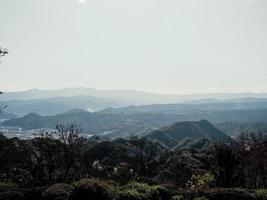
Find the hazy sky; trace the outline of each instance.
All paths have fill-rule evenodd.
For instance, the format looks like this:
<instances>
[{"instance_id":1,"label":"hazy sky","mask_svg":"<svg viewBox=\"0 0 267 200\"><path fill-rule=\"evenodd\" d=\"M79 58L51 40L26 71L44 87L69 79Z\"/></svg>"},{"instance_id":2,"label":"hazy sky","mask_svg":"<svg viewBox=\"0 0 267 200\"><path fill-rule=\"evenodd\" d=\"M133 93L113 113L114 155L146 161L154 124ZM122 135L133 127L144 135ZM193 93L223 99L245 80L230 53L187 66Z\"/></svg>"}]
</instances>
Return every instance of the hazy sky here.
<instances>
[{"instance_id":1,"label":"hazy sky","mask_svg":"<svg viewBox=\"0 0 267 200\"><path fill-rule=\"evenodd\" d=\"M258 92L267 91L267 0L0 0L0 46L8 48L10 54L5 57L1 58L0 71L0 88L4 90L18 90L30 88L36 88L47 89L77 86L112 89L125 88L164 93L228 92L254 91Z\"/></svg>"}]
</instances>

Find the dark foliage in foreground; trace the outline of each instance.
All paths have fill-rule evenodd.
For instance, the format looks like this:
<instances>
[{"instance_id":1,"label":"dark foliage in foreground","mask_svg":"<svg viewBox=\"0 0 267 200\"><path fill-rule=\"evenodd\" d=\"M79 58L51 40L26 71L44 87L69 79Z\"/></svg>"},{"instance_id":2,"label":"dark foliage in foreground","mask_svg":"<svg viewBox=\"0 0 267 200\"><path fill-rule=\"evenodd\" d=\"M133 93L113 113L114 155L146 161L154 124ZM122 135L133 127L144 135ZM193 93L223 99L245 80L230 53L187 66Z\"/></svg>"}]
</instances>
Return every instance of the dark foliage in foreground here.
<instances>
[{"instance_id":1,"label":"dark foliage in foreground","mask_svg":"<svg viewBox=\"0 0 267 200\"><path fill-rule=\"evenodd\" d=\"M0 134L0 199L69 199L73 200L80 199L123 199L192 199L196 198L203 199L266 199L266 190L255 190L267 188L267 141L262 134L241 135L236 142L230 144L214 143L208 147L201 150L191 149L181 149L169 150L152 140L144 138L139 139L133 136L129 140L123 139L117 139L112 141L104 140L98 137L87 139L79 137L80 130L78 126L72 125L68 127L57 126L59 136L56 140L48 134L43 134L31 140L20 140L16 138L8 139ZM233 189L237 188L251 188L246 190ZM229 189L209 189L211 188L231 188Z\"/></svg>"}]
</instances>

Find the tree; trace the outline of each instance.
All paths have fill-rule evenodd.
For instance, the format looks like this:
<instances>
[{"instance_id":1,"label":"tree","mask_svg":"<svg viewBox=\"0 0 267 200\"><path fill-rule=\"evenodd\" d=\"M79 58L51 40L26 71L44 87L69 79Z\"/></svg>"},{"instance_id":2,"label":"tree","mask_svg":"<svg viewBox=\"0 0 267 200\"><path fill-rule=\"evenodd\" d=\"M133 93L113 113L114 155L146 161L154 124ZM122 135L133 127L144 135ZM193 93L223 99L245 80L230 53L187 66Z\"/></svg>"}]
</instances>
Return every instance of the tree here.
<instances>
[{"instance_id":1,"label":"tree","mask_svg":"<svg viewBox=\"0 0 267 200\"><path fill-rule=\"evenodd\" d=\"M0 57L2 57L6 55L7 53L8 55L8 53L7 49L0 47Z\"/></svg>"},{"instance_id":2,"label":"tree","mask_svg":"<svg viewBox=\"0 0 267 200\"><path fill-rule=\"evenodd\" d=\"M238 139L240 152L242 163L242 168L241 168L243 173L242 176L243 180L242 181L244 187L255 188L265 188L267 185L267 178L266 174L267 166L267 136L260 132L259 133L241 134Z\"/></svg>"},{"instance_id":3,"label":"tree","mask_svg":"<svg viewBox=\"0 0 267 200\"><path fill-rule=\"evenodd\" d=\"M213 158L210 163L210 168L215 176L216 181L219 186L227 187L231 187L235 186L241 174L240 169L240 159L236 145L233 144L215 143L212 148L211 153L211 158Z\"/></svg>"},{"instance_id":4,"label":"tree","mask_svg":"<svg viewBox=\"0 0 267 200\"><path fill-rule=\"evenodd\" d=\"M6 55L7 53L8 55L8 53L7 49L0 47L0 57L2 57ZM8 106L5 104L1 103L0 106L0 113ZM3 94L2 90L1 92L0 90L0 95Z\"/></svg>"},{"instance_id":5,"label":"tree","mask_svg":"<svg viewBox=\"0 0 267 200\"><path fill-rule=\"evenodd\" d=\"M0 112L1 114L3 110L7 108L7 105L3 103L0 103ZM4 94L2 93L4 92L0 91L0 95Z\"/></svg>"},{"instance_id":6,"label":"tree","mask_svg":"<svg viewBox=\"0 0 267 200\"><path fill-rule=\"evenodd\" d=\"M34 177L35 184L42 185L59 181L62 173L60 169L61 169L62 157L61 159L62 154L61 154L63 147L62 143L58 140L48 137L48 135L42 135L39 137L34 138L30 141L32 154L32 173Z\"/></svg>"},{"instance_id":7,"label":"tree","mask_svg":"<svg viewBox=\"0 0 267 200\"><path fill-rule=\"evenodd\" d=\"M79 167L81 158L80 159L81 153L81 148L85 141L84 137L80 137L82 130L76 123L72 123L71 125L67 126L65 126L61 124L56 125L56 129L59 135L59 140L62 142L63 146L63 161L62 165L64 169L63 178L62 176L63 181L64 181L68 180L69 176L71 179L75 178L75 173L78 173L77 170ZM70 176L70 173L72 168L77 168L71 172L73 172Z\"/></svg>"}]
</instances>

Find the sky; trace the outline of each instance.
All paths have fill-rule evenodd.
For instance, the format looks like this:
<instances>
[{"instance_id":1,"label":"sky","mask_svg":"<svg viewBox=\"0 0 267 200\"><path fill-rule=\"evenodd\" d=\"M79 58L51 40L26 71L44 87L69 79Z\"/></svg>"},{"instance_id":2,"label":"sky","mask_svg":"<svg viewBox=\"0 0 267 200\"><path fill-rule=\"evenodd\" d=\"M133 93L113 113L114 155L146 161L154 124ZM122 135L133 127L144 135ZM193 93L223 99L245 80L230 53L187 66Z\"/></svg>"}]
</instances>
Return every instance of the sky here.
<instances>
[{"instance_id":1,"label":"sky","mask_svg":"<svg viewBox=\"0 0 267 200\"><path fill-rule=\"evenodd\" d=\"M169 94L180 94L218 92L267 92L267 0L261 0L44 0L0 0L0 46L7 48L10 54L1 58L0 71L0 86L3 91L15 91L33 88L48 89L71 87L87 87L99 89L130 89Z\"/></svg>"}]
</instances>

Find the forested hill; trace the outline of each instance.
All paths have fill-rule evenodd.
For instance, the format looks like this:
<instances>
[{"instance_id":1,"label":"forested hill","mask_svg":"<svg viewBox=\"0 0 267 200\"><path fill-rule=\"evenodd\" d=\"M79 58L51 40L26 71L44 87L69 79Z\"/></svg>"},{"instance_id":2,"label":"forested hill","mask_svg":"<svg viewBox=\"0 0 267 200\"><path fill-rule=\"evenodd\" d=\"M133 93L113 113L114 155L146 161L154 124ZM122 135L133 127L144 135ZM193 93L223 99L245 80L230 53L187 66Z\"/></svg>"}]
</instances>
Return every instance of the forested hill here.
<instances>
[{"instance_id":1,"label":"forested hill","mask_svg":"<svg viewBox=\"0 0 267 200\"><path fill-rule=\"evenodd\" d=\"M171 148L177 145L181 141L186 138L195 139L205 138L207 139L224 142L231 141L230 137L225 134L213 126L212 124L205 120L200 120L202 121L194 121L180 122L173 124L174 125L164 127L157 130L153 131L145 136L145 137L154 139L154 140L158 141Z\"/></svg>"}]
</instances>

